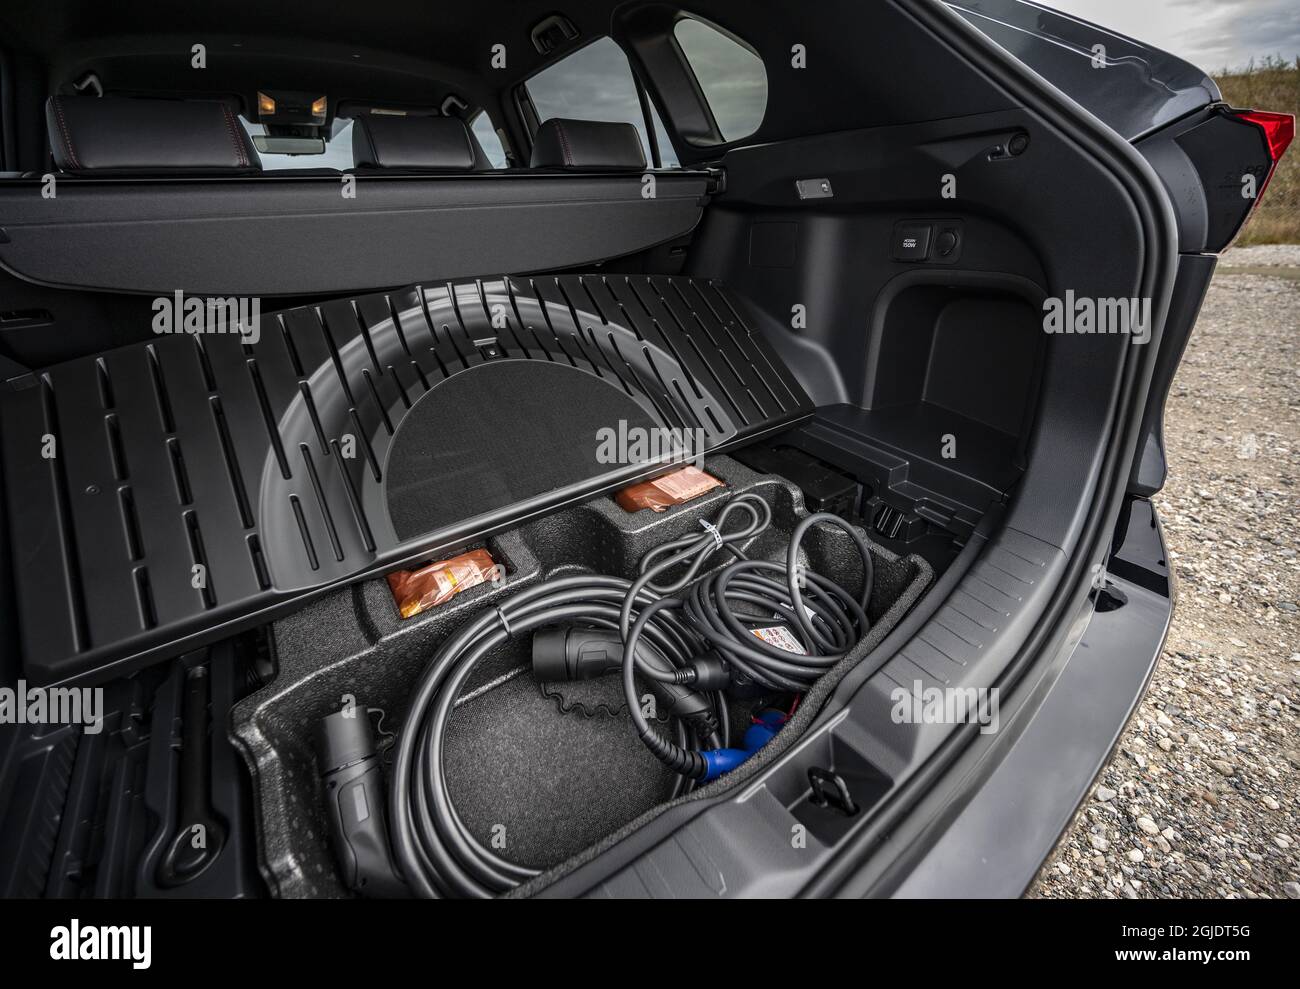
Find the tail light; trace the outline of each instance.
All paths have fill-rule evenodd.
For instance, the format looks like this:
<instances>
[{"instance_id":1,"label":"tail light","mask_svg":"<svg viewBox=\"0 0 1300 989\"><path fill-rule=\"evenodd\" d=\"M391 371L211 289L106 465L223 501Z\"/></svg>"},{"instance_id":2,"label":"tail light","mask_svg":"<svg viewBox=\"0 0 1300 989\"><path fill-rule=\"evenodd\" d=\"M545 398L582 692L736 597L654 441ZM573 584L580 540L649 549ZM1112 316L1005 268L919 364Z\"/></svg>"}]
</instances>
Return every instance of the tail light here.
<instances>
[{"instance_id":1,"label":"tail light","mask_svg":"<svg viewBox=\"0 0 1300 989\"><path fill-rule=\"evenodd\" d=\"M1235 112L1231 115L1243 121L1254 125L1262 131L1271 159L1271 166L1267 176L1258 191L1256 202L1257 206L1282 157L1294 138L1295 132L1295 117L1291 114L1252 110Z\"/></svg>"}]
</instances>

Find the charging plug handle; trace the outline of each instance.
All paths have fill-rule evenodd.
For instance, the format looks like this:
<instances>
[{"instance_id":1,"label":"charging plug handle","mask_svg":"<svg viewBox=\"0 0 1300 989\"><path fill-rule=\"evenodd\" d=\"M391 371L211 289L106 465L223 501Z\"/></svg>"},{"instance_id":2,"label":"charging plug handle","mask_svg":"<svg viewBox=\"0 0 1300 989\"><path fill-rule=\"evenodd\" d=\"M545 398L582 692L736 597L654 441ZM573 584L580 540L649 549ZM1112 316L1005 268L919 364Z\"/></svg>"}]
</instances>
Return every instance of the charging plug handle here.
<instances>
[{"instance_id":1,"label":"charging plug handle","mask_svg":"<svg viewBox=\"0 0 1300 989\"><path fill-rule=\"evenodd\" d=\"M557 682L592 679L621 670L624 646L621 635L615 630L559 626L540 629L534 632L532 643L533 674L539 682ZM700 691L705 688L646 677L650 688L670 716L687 720L705 737L717 730L708 701ZM643 637L638 644L638 659L659 672L676 675L681 672L649 641Z\"/></svg>"},{"instance_id":2,"label":"charging plug handle","mask_svg":"<svg viewBox=\"0 0 1300 989\"><path fill-rule=\"evenodd\" d=\"M317 727L317 752L334 850L342 879L349 888L366 897L408 897L411 893L393 865L386 821L386 803L382 769L367 708L358 707L326 716Z\"/></svg>"}]
</instances>

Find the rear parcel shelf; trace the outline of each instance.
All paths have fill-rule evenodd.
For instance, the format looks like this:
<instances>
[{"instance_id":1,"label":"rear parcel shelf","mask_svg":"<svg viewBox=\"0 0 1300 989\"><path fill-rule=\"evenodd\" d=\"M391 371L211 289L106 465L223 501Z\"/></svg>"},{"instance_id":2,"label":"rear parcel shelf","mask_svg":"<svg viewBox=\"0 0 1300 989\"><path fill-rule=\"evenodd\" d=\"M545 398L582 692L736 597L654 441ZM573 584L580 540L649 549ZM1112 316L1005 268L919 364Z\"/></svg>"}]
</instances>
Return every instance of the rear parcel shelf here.
<instances>
[{"instance_id":1,"label":"rear parcel shelf","mask_svg":"<svg viewBox=\"0 0 1300 989\"><path fill-rule=\"evenodd\" d=\"M0 264L28 281L63 287L167 295L180 286L189 294L217 296L332 295L369 292L422 281L432 272L445 279L473 278L490 271L536 272L575 269L642 251L690 233L697 226L716 180L712 173L676 169L654 172L654 197L643 195L643 171L569 171L558 172L524 170L461 174L381 173L311 177L264 175L217 178L59 177L55 199L43 199L40 179L7 181L0 188ZM344 178L355 181L353 198L340 195Z\"/></svg>"}]
</instances>

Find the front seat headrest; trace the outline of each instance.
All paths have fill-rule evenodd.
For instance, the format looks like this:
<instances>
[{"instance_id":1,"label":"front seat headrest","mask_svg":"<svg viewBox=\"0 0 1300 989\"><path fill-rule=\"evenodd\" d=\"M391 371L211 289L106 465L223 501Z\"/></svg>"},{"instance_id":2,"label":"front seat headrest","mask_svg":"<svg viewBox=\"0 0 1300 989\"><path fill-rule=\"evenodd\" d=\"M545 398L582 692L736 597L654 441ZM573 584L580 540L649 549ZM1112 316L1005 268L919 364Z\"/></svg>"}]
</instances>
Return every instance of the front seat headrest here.
<instances>
[{"instance_id":1,"label":"front seat headrest","mask_svg":"<svg viewBox=\"0 0 1300 989\"><path fill-rule=\"evenodd\" d=\"M646 163L639 133L631 123L551 118L542 123L537 132L530 162L533 168L562 167L615 168L645 169Z\"/></svg>"},{"instance_id":2,"label":"front seat headrest","mask_svg":"<svg viewBox=\"0 0 1300 989\"><path fill-rule=\"evenodd\" d=\"M405 169L485 170L491 167L466 124L458 118L427 115L413 115L364 114L353 119L353 148L354 166Z\"/></svg>"},{"instance_id":3,"label":"front seat headrest","mask_svg":"<svg viewBox=\"0 0 1300 989\"><path fill-rule=\"evenodd\" d=\"M55 165L63 172L135 171L260 172L261 163L247 134L230 107L221 102L112 97L68 97L55 95L46 100L46 120Z\"/></svg>"}]
</instances>

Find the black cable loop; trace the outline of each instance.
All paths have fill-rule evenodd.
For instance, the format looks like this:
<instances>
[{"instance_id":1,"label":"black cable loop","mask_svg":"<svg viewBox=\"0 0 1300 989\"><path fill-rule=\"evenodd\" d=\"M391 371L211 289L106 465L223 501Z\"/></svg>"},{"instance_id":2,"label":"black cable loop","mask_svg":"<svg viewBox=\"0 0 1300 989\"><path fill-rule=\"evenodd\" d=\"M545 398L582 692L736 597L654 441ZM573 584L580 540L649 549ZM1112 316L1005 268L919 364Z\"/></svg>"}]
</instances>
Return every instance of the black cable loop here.
<instances>
[{"instance_id":1,"label":"black cable loop","mask_svg":"<svg viewBox=\"0 0 1300 989\"><path fill-rule=\"evenodd\" d=\"M710 694L707 710L692 727L679 718L672 721L673 739L665 738L643 713L637 698L636 676L680 684L694 675L690 667L711 645L737 673L770 690L801 692L852 649L870 629L866 613L874 578L868 543L858 531L837 516L818 514L802 519L792 534L784 564L747 558L741 548L771 524L771 508L761 496L750 492L731 499L712 521L713 530L685 536L657 547L644 555L636 581L593 575L568 575L526 587L480 613L441 645L420 676L395 748L389 801L389 822L394 856L411 889L420 896L493 897L538 874L539 870L509 862L481 843L465 825L453 805L442 760L446 731L457 700L478 662L511 638L557 622L620 630L623 639L622 684L633 725L644 744L678 776L673 794L683 793L706 773L694 726L707 732L706 747L728 747L729 706L723 693ZM863 560L863 593L857 598L829 579L798 565L804 534L823 523L841 528L852 536ZM782 623L805 650L803 655L779 648L752 634L753 626ZM649 666L636 649L642 636L669 661L671 673ZM730 553L732 561L701 577L701 571L720 549Z\"/></svg>"}]
</instances>

